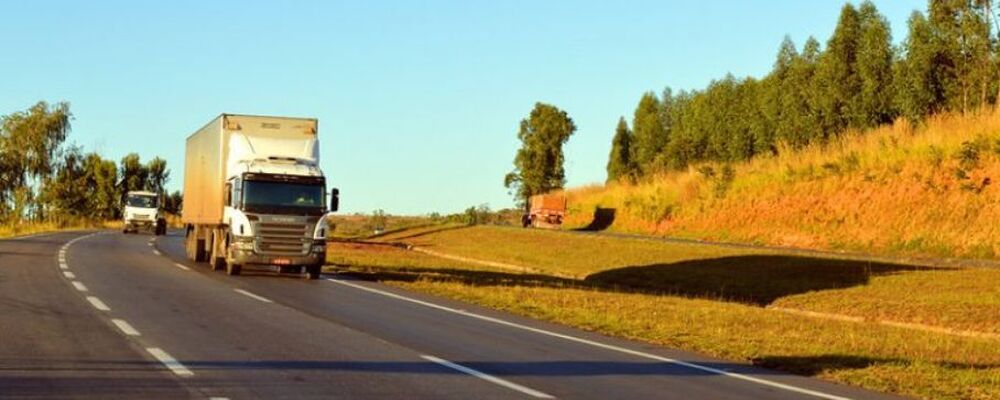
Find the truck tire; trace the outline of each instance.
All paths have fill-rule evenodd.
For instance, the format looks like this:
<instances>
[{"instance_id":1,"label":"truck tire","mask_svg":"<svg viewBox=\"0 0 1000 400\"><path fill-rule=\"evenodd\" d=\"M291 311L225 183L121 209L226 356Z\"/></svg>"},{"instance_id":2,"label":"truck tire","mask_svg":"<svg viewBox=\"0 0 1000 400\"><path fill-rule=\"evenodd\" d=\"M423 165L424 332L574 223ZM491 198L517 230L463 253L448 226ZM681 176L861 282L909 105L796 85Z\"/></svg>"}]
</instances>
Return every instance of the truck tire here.
<instances>
[{"instance_id":1,"label":"truck tire","mask_svg":"<svg viewBox=\"0 0 1000 400\"><path fill-rule=\"evenodd\" d=\"M226 271L227 275L233 276L237 276L241 274L241 269L242 269L240 264L227 263L226 266Z\"/></svg>"},{"instance_id":2,"label":"truck tire","mask_svg":"<svg viewBox=\"0 0 1000 400\"><path fill-rule=\"evenodd\" d=\"M194 261L199 262L203 262L207 261L206 252L204 248L205 244L205 239L195 239L194 257Z\"/></svg>"},{"instance_id":3,"label":"truck tire","mask_svg":"<svg viewBox=\"0 0 1000 400\"><path fill-rule=\"evenodd\" d=\"M306 267L306 279L311 280L316 280L320 278L321 274L322 265L318 264L316 265L311 265Z\"/></svg>"},{"instance_id":4,"label":"truck tire","mask_svg":"<svg viewBox=\"0 0 1000 400\"><path fill-rule=\"evenodd\" d=\"M212 253L209 258L209 263L212 268L212 270L217 271L225 269L227 264L224 255L218 253L218 246L213 242L212 249Z\"/></svg>"}]
</instances>

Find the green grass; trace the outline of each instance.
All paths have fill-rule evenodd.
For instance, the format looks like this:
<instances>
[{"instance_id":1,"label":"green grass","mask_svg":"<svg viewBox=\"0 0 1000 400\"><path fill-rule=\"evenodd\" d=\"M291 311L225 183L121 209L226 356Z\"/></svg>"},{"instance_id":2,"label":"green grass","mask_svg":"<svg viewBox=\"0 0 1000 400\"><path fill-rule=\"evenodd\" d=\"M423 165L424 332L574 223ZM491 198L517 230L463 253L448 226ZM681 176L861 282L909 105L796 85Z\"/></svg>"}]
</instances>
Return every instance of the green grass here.
<instances>
[{"instance_id":1,"label":"green grass","mask_svg":"<svg viewBox=\"0 0 1000 400\"><path fill-rule=\"evenodd\" d=\"M1000 340L962 337L865 323L845 322L792 315L764 308L774 306L991 333L1000 332L1000 270L936 268L797 256L774 252L544 231L479 226L417 231L396 236L408 243L459 256L521 265L550 273L523 274L485 268L477 264L447 260L384 245L334 245L328 253L331 262L374 280L618 336L681 348L878 390L923 398L983 399L1000 397ZM554 275L577 276L574 280Z\"/></svg>"},{"instance_id":2,"label":"green grass","mask_svg":"<svg viewBox=\"0 0 1000 400\"><path fill-rule=\"evenodd\" d=\"M563 232L489 226L475 226L444 230L401 240L407 243L438 251L479 259L496 261L533 267L567 275L583 277L596 272L618 268L686 260L692 258L706 258L730 256L749 253L725 248L676 244L634 239L624 239L593 235L579 235Z\"/></svg>"}]
</instances>

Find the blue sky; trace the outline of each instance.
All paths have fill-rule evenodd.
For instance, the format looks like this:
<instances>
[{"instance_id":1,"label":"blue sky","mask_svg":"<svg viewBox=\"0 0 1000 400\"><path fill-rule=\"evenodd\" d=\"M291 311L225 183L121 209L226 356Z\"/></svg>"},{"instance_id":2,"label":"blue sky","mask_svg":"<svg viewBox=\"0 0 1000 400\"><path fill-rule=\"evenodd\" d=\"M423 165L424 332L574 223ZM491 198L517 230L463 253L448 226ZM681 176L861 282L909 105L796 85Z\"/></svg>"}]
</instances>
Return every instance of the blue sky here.
<instances>
[{"instance_id":1,"label":"blue sky","mask_svg":"<svg viewBox=\"0 0 1000 400\"><path fill-rule=\"evenodd\" d=\"M161 155L172 168L170 189L182 187L184 138L221 112L319 117L322 166L333 185L341 188L343 212L369 212L380 207L391 213L453 212L484 202L496 209L513 205L502 182L517 148L516 127L537 100L554 104L567 111L579 127L565 148L568 185L575 186L603 181L610 140L619 115L629 118L643 91L700 88L730 72L737 76L761 76L771 68L779 43L786 33L800 46L810 34L824 43L834 28L842 1L795 0L725 1L462 1L294 1L45 2L3 1L0 24L0 115L24 109L38 101L70 101L75 117L70 141L117 160L130 151L139 153L144 160ZM875 1L891 23L896 42L905 36L905 20L914 9L925 9L925 1Z\"/></svg>"}]
</instances>

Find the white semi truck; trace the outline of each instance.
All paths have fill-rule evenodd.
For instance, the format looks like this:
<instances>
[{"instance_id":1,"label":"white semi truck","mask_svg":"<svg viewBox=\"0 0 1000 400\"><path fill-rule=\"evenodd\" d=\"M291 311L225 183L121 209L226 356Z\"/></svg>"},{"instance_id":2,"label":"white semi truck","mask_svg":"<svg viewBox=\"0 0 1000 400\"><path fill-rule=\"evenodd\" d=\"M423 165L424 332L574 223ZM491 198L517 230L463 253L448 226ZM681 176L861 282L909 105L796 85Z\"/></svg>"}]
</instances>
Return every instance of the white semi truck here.
<instances>
[{"instance_id":1,"label":"white semi truck","mask_svg":"<svg viewBox=\"0 0 1000 400\"><path fill-rule=\"evenodd\" d=\"M187 138L185 159L183 223L185 227L187 257L195 261L207 261L214 270L226 270L229 275L240 275L243 266L250 265L277 267L279 272L305 273L309 279L317 279L325 260L327 235L329 231L327 214L338 209L339 195L338 189L327 190L326 180L319 167L318 124L317 119L222 114Z\"/></svg>"},{"instance_id":2,"label":"white semi truck","mask_svg":"<svg viewBox=\"0 0 1000 400\"><path fill-rule=\"evenodd\" d=\"M146 229L151 231L156 235L164 235L166 232L166 221L161 210L160 196L155 193L146 191L129 191L126 195L126 197L122 213L123 219L123 233L127 234L131 232L136 233L141 229Z\"/></svg>"}]
</instances>

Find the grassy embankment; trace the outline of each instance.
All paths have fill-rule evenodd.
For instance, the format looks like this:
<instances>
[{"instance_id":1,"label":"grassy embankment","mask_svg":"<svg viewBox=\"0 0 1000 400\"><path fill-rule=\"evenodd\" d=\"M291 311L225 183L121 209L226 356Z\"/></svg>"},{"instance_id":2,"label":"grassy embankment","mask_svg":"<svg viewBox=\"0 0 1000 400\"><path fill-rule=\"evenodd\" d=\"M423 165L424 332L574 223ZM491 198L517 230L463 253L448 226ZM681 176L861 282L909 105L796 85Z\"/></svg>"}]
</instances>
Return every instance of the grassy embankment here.
<instances>
[{"instance_id":1,"label":"grassy embankment","mask_svg":"<svg viewBox=\"0 0 1000 400\"><path fill-rule=\"evenodd\" d=\"M376 220L370 215L340 215L332 217L330 221L334 226L332 233L332 237L342 239L359 239L375 236L375 232ZM386 215L383 221L383 233L377 236L386 235L416 227L433 225L432 221L427 217L415 216L400 216Z\"/></svg>"},{"instance_id":2,"label":"grassy embankment","mask_svg":"<svg viewBox=\"0 0 1000 400\"><path fill-rule=\"evenodd\" d=\"M74 220L72 221L48 222L26 222L0 225L0 238L36 234L50 232L89 229L121 229L121 221L102 221Z\"/></svg>"},{"instance_id":3,"label":"grassy embankment","mask_svg":"<svg viewBox=\"0 0 1000 400\"><path fill-rule=\"evenodd\" d=\"M444 253L529 267L549 273L525 274L463 262L442 259L394 247L356 244L331 244L329 262L387 283L613 335L672 346L882 391L925 398L996 398L1000 393L1000 340L959 336L894 327L872 322L850 322L810 317L770 310L766 306L842 314L871 321L886 320L1000 334L1000 269L946 269L793 256L777 252L496 227L443 227L436 229L425 228L382 240L403 242Z\"/></svg>"},{"instance_id":4,"label":"grassy embankment","mask_svg":"<svg viewBox=\"0 0 1000 400\"><path fill-rule=\"evenodd\" d=\"M918 126L902 121L863 134L849 133L827 145L810 147L799 151L781 151L779 155L731 165L731 179L727 179L722 164L696 165L687 171L667 173L635 184L616 184L569 189L570 214L567 219L568 227L592 226L616 231L724 241L920 256L979 258L997 258L1000 253L1000 189L1000 113L988 111L973 115L938 115Z\"/></svg>"}]
</instances>

